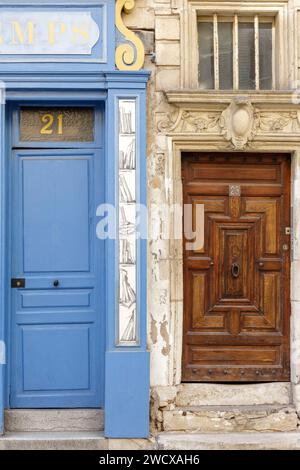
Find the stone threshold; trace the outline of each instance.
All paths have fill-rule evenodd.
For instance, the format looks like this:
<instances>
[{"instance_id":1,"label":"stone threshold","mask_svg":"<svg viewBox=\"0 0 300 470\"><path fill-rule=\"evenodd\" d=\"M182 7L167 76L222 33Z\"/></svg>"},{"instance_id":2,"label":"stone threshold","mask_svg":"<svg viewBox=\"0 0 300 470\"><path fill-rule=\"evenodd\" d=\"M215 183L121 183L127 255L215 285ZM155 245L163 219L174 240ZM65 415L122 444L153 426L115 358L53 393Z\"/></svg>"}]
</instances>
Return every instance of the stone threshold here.
<instances>
[{"instance_id":1,"label":"stone threshold","mask_svg":"<svg viewBox=\"0 0 300 470\"><path fill-rule=\"evenodd\" d=\"M274 432L292 432L297 430L299 423L297 413L298 409L293 403L292 383L288 382L275 382L273 383L231 384L215 383L182 383L176 386L160 386L152 388L151 425L151 430L154 434L164 432L207 433Z\"/></svg>"},{"instance_id":2,"label":"stone threshold","mask_svg":"<svg viewBox=\"0 0 300 470\"><path fill-rule=\"evenodd\" d=\"M152 450L158 448L157 440L151 436L147 439L115 439L105 438L103 432L89 432L9 432L0 437L0 451L3 450Z\"/></svg>"},{"instance_id":3,"label":"stone threshold","mask_svg":"<svg viewBox=\"0 0 300 470\"><path fill-rule=\"evenodd\" d=\"M234 384L212 383L184 383L174 386L157 386L152 388L152 399L160 407L164 407L172 404L178 407L205 406L246 406L269 405L282 405L286 406L293 403L292 386L291 382L273 382L269 383Z\"/></svg>"},{"instance_id":4,"label":"stone threshold","mask_svg":"<svg viewBox=\"0 0 300 470\"><path fill-rule=\"evenodd\" d=\"M8 432L88 432L104 431L104 411L101 409L6 409L4 413L5 431Z\"/></svg>"},{"instance_id":5,"label":"stone threshold","mask_svg":"<svg viewBox=\"0 0 300 470\"><path fill-rule=\"evenodd\" d=\"M260 433L231 433L227 434L219 433L204 434L196 433L184 433L164 432L146 439L111 439L105 438L101 432L73 432L31 433L8 433L4 436L0 438L0 450L133 450L166 450L164 451L173 450L300 450L300 432Z\"/></svg>"},{"instance_id":6,"label":"stone threshold","mask_svg":"<svg viewBox=\"0 0 300 470\"><path fill-rule=\"evenodd\" d=\"M107 441L101 432L12 432L0 437L0 451L3 450L107 450Z\"/></svg>"},{"instance_id":7,"label":"stone threshold","mask_svg":"<svg viewBox=\"0 0 300 470\"><path fill-rule=\"evenodd\" d=\"M288 405L293 402L292 395L292 387L290 382L271 382L269 383L230 384L218 383L182 383L174 388L176 395L175 400L176 406L184 407L187 406L245 406L268 405Z\"/></svg>"},{"instance_id":8,"label":"stone threshold","mask_svg":"<svg viewBox=\"0 0 300 470\"><path fill-rule=\"evenodd\" d=\"M157 448L160 450L245 450L300 450L300 432L296 432L278 433L236 433L212 434L180 433L162 433L157 436Z\"/></svg>"},{"instance_id":9,"label":"stone threshold","mask_svg":"<svg viewBox=\"0 0 300 470\"><path fill-rule=\"evenodd\" d=\"M165 451L174 450L267 450L300 450L300 432L294 431L295 432L261 433L263 432L249 433L209 433L211 434L162 432L148 439L109 439L108 450L161 450Z\"/></svg>"},{"instance_id":10,"label":"stone threshold","mask_svg":"<svg viewBox=\"0 0 300 470\"><path fill-rule=\"evenodd\" d=\"M251 407L238 406L234 407L194 407L189 409L177 408L173 410L162 410L162 431L171 431L193 433L226 433L271 432L286 432L297 431L298 427L298 417L295 408L283 406L269 406L258 405Z\"/></svg>"}]
</instances>

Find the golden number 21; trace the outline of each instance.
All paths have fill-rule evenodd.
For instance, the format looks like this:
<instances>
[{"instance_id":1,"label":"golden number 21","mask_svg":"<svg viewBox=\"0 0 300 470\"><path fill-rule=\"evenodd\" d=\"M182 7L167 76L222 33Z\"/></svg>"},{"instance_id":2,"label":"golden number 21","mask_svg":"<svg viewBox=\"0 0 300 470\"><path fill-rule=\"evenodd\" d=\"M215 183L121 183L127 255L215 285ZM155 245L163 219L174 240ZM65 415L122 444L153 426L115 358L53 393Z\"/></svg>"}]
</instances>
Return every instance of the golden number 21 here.
<instances>
[{"instance_id":1,"label":"golden number 21","mask_svg":"<svg viewBox=\"0 0 300 470\"><path fill-rule=\"evenodd\" d=\"M40 131L40 134L45 135L52 135L54 132L53 126L54 120L54 115L52 114L44 114L41 119L44 124L44 125ZM62 135L63 133L63 114L59 114L57 117L57 131L58 135Z\"/></svg>"}]
</instances>

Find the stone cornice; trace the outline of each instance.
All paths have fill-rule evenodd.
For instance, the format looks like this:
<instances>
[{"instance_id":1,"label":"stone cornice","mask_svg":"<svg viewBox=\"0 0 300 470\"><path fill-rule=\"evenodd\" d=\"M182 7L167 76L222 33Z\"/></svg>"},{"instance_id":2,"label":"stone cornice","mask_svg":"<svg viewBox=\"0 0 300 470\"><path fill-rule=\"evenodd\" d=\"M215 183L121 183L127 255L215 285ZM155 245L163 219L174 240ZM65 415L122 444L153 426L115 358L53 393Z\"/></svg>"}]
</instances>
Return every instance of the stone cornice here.
<instances>
[{"instance_id":1,"label":"stone cornice","mask_svg":"<svg viewBox=\"0 0 300 470\"><path fill-rule=\"evenodd\" d=\"M281 106L295 110L298 106L300 109L300 95L293 91L277 91L255 92L242 92L222 91L218 92L214 91L204 92L200 92L197 90L170 90L165 93L167 100L170 104L179 106L180 107L197 107L200 105L211 105L213 106L228 105L234 100L241 97L248 100L252 103L274 108Z\"/></svg>"}]
</instances>

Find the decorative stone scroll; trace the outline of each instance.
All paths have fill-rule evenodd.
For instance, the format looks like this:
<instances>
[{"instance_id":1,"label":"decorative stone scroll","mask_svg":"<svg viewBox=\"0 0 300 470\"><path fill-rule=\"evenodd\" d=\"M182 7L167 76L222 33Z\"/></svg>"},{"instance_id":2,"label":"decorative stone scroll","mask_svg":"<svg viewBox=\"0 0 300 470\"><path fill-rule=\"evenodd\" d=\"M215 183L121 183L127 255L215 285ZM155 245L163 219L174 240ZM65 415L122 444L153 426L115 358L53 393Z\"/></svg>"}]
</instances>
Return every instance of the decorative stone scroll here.
<instances>
[{"instance_id":1,"label":"decorative stone scroll","mask_svg":"<svg viewBox=\"0 0 300 470\"><path fill-rule=\"evenodd\" d=\"M129 14L134 8L135 4L135 0L116 0L116 26L126 42L119 44L116 49L115 58L116 65L119 70L123 70L136 71L142 69L144 64L145 52L143 43L137 35L126 27L122 18L122 11Z\"/></svg>"},{"instance_id":2,"label":"decorative stone scroll","mask_svg":"<svg viewBox=\"0 0 300 470\"><path fill-rule=\"evenodd\" d=\"M195 110L184 110L180 109L176 116L176 110L174 113L165 115L163 119L159 120L157 127L159 132L164 133L196 133L211 132L215 131L219 132L219 125L220 113L207 113Z\"/></svg>"}]
</instances>

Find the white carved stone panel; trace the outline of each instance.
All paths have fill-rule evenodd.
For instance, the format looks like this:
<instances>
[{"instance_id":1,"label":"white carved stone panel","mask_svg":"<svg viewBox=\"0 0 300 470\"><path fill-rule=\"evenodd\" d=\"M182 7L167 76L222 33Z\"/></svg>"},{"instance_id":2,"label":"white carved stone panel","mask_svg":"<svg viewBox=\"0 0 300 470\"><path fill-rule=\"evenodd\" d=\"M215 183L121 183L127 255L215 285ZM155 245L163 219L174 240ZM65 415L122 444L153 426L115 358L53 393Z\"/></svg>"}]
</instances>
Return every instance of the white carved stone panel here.
<instances>
[{"instance_id":1,"label":"white carved stone panel","mask_svg":"<svg viewBox=\"0 0 300 470\"><path fill-rule=\"evenodd\" d=\"M136 242L136 128L136 99L119 99L119 140L118 144L119 158L119 187L118 194L119 218L119 300L117 344L122 345L136 345L138 341L137 328L137 304L136 299L137 295Z\"/></svg>"}]
</instances>

